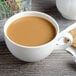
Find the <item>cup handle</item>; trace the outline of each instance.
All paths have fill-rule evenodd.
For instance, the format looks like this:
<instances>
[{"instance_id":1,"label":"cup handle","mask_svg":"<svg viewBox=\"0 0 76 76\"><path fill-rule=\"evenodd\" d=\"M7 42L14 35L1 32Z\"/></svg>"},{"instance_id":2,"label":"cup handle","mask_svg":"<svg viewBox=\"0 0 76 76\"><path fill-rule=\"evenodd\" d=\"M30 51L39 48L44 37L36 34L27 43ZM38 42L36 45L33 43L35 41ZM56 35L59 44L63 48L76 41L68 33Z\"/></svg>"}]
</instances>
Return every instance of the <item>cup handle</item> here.
<instances>
[{"instance_id":1,"label":"cup handle","mask_svg":"<svg viewBox=\"0 0 76 76\"><path fill-rule=\"evenodd\" d=\"M65 32L63 33L64 32L60 33L59 32L58 39L55 45L57 46L55 46L56 50L64 50L70 46L71 46L73 39L71 34ZM65 38L69 39L67 40L69 41L65 42Z\"/></svg>"}]
</instances>

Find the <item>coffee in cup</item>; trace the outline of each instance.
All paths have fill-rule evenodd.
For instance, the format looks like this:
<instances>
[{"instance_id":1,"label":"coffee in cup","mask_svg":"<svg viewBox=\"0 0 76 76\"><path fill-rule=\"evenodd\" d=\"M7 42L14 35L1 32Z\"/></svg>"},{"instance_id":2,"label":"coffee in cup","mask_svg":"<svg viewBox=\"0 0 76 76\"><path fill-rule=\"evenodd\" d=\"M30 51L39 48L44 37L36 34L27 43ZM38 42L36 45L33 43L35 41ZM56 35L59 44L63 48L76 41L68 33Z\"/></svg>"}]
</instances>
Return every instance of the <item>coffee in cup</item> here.
<instances>
[{"instance_id":1,"label":"coffee in cup","mask_svg":"<svg viewBox=\"0 0 76 76\"><path fill-rule=\"evenodd\" d=\"M7 29L7 36L13 41L21 45L26 46L37 46L42 45L49 42L49 41L53 40L53 39L56 35L56 30L52 23L45 19L40 17L34 16L24 16L26 17L22 17L12 22Z\"/></svg>"}]
</instances>

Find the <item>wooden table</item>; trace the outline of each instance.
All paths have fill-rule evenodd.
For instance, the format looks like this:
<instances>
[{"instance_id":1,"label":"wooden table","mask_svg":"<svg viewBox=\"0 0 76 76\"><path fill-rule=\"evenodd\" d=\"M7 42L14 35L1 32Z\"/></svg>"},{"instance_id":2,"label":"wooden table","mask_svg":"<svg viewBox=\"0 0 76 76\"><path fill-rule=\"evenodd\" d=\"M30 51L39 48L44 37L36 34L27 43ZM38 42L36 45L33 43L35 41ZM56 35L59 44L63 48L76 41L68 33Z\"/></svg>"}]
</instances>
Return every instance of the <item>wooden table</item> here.
<instances>
[{"instance_id":1,"label":"wooden table","mask_svg":"<svg viewBox=\"0 0 76 76\"><path fill-rule=\"evenodd\" d=\"M76 76L76 64L73 60L72 56L70 55L64 50L62 51L61 49L60 51L58 50L53 51L53 53L45 59L41 61L34 63L29 63L21 61L15 58L9 51L6 46L4 42L0 42L0 76ZM60 29L61 32L63 30L70 25L76 21L74 21L68 20L62 17L60 13L58 11L55 5L55 0L33 0L32 9L32 10L44 12L50 15L55 18L59 25Z\"/></svg>"}]
</instances>

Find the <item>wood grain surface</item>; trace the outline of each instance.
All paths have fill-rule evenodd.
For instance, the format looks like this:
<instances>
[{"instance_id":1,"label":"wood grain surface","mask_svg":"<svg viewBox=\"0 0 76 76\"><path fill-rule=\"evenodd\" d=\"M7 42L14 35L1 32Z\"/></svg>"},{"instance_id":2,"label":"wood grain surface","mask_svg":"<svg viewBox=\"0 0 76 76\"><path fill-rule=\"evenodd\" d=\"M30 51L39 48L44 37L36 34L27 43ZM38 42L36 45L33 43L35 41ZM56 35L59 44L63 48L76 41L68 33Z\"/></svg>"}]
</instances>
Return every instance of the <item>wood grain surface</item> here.
<instances>
[{"instance_id":1,"label":"wood grain surface","mask_svg":"<svg viewBox=\"0 0 76 76\"><path fill-rule=\"evenodd\" d=\"M6 46L4 42L0 42L0 76L76 76L76 64L73 59L71 55L69 54L64 50L63 51L61 50L56 50L49 56L45 59L38 62L32 63L24 62L17 59L10 53ZM58 11L55 4L55 0L33 0L32 5L32 10L44 12L50 15L55 18L59 25L60 29L61 32L63 30L70 25L76 21L74 21L68 20L62 17L60 13Z\"/></svg>"}]
</instances>

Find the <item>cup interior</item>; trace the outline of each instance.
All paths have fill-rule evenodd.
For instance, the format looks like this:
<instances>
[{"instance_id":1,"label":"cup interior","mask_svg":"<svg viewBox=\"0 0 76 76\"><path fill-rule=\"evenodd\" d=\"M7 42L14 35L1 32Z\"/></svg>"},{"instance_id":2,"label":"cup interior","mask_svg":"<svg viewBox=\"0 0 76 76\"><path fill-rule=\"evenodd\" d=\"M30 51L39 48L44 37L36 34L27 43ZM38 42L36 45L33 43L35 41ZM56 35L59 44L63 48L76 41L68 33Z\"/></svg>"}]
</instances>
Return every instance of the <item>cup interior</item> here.
<instances>
[{"instance_id":1,"label":"cup interior","mask_svg":"<svg viewBox=\"0 0 76 76\"><path fill-rule=\"evenodd\" d=\"M27 16L35 16L43 18L47 20L51 23L52 23L56 30L56 35L54 39L50 41L47 43L45 44L49 44L48 43L53 41L54 40L55 40L56 37L59 32L59 28L57 23L55 19L48 15L44 13L35 11L29 11L25 12L22 12L14 15L7 20L4 26L4 34L6 38L7 36L7 39L14 43L18 45L18 44L14 42L10 39L8 38L10 37L8 37L6 32L9 25L16 20L22 17ZM43 45L45 45L44 43ZM40 46L42 46L41 44ZM23 46L23 45L22 44L22 46ZM36 46L35 45L35 47L36 47Z\"/></svg>"}]
</instances>

